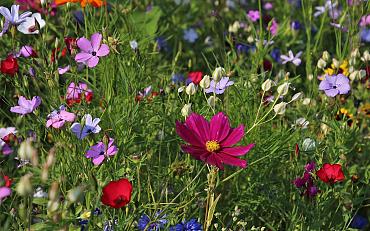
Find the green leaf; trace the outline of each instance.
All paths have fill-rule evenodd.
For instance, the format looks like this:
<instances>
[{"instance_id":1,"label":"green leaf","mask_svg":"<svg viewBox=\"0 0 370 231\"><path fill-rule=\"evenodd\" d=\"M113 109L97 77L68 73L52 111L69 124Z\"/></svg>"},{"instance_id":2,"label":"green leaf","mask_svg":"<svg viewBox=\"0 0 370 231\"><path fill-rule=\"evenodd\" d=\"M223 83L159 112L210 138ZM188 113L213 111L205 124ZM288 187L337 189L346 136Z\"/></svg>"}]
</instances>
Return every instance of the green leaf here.
<instances>
[{"instance_id":1,"label":"green leaf","mask_svg":"<svg viewBox=\"0 0 370 231\"><path fill-rule=\"evenodd\" d=\"M134 24L136 29L138 30L138 32L142 33L148 36L152 36L156 33L158 26L158 21L162 14L162 12L159 7L153 7L151 11L147 12L137 12L133 13L132 18Z\"/></svg>"}]
</instances>

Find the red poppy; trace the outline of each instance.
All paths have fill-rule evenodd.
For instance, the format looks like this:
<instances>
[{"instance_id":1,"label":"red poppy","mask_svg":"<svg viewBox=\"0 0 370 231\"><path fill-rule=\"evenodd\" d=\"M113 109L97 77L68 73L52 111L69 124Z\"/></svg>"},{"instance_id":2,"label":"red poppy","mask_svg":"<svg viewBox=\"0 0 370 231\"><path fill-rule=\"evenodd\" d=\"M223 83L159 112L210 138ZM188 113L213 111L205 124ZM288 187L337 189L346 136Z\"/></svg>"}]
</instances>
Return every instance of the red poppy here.
<instances>
[{"instance_id":1,"label":"red poppy","mask_svg":"<svg viewBox=\"0 0 370 231\"><path fill-rule=\"evenodd\" d=\"M337 182L342 181L346 178L345 177L340 164L331 164L325 163L321 169L316 172L316 174L320 179L321 180L326 183L333 184Z\"/></svg>"},{"instance_id":2,"label":"red poppy","mask_svg":"<svg viewBox=\"0 0 370 231\"><path fill-rule=\"evenodd\" d=\"M11 186L12 182L12 180L6 175L3 176L4 182L4 186L9 188Z\"/></svg>"},{"instance_id":3,"label":"red poppy","mask_svg":"<svg viewBox=\"0 0 370 231\"><path fill-rule=\"evenodd\" d=\"M196 85L198 85L202 79L203 75L204 74L200 71L196 71L198 72L191 72L188 74L188 78L191 79L192 82Z\"/></svg>"},{"instance_id":4,"label":"red poppy","mask_svg":"<svg viewBox=\"0 0 370 231\"><path fill-rule=\"evenodd\" d=\"M126 205L130 202L132 190L132 185L128 179L124 178L123 178L116 181L112 181L107 184L103 189L103 193L101 198L101 202L105 205L115 208L120 208Z\"/></svg>"},{"instance_id":5,"label":"red poppy","mask_svg":"<svg viewBox=\"0 0 370 231\"><path fill-rule=\"evenodd\" d=\"M6 74L13 76L16 72L18 72L19 67L18 64L17 59L15 59L13 55L9 55L6 59L1 61L1 73Z\"/></svg>"}]
</instances>

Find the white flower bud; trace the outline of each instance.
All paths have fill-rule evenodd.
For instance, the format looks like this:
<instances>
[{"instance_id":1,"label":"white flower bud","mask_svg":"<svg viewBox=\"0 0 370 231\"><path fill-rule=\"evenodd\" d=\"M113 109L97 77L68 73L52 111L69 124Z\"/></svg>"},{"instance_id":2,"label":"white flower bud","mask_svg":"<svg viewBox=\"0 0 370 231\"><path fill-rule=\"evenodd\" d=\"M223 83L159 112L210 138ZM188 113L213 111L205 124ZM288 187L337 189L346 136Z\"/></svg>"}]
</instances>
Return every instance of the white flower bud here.
<instances>
[{"instance_id":1,"label":"white flower bud","mask_svg":"<svg viewBox=\"0 0 370 231\"><path fill-rule=\"evenodd\" d=\"M301 98L303 94L302 92L297 92L299 93L294 94L290 102L296 101L297 100Z\"/></svg>"},{"instance_id":2,"label":"white flower bud","mask_svg":"<svg viewBox=\"0 0 370 231\"><path fill-rule=\"evenodd\" d=\"M180 93L184 91L185 87L186 86L182 86L178 88L178 93Z\"/></svg>"},{"instance_id":3,"label":"white flower bud","mask_svg":"<svg viewBox=\"0 0 370 231\"><path fill-rule=\"evenodd\" d=\"M287 102L286 104L286 102L282 102L280 103L275 105L274 108L275 113L279 115L283 115L285 113L286 109Z\"/></svg>"},{"instance_id":4,"label":"white flower bud","mask_svg":"<svg viewBox=\"0 0 370 231\"><path fill-rule=\"evenodd\" d=\"M352 51L350 56L353 58L360 57L360 53L358 48L357 48Z\"/></svg>"},{"instance_id":5,"label":"white flower bud","mask_svg":"<svg viewBox=\"0 0 370 231\"><path fill-rule=\"evenodd\" d=\"M327 62L328 60L329 62L330 56L330 55L328 51L324 51L322 55L322 59Z\"/></svg>"},{"instance_id":6,"label":"white flower bud","mask_svg":"<svg viewBox=\"0 0 370 231\"><path fill-rule=\"evenodd\" d=\"M67 196L68 200L72 203L74 203L80 199L82 195L83 191L83 188L81 187L77 187L72 189L68 192Z\"/></svg>"},{"instance_id":7,"label":"white flower bud","mask_svg":"<svg viewBox=\"0 0 370 231\"><path fill-rule=\"evenodd\" d=\"M209 75L205 75L202 80L201 80L199 84L201 88L205 89L209 88L210 84L210 77Z\"/></svg>"},{"instance_id":8,"label":"white flower bud","mask_svg":"<svg viewBox=\"0 0 370 231\"><path fill-rule=\"evenodd\" d=\"M186 117L189 116L192 111L191 108L191 103L187 104L185 104L181 110L181 112L182 116Z\"/></svg>"},{"instance_id":9,"label":"white flower bud","mask_svg":"<svg viewBox=\"0 0 370 231\"><path fill-rule=\"evenodd\" d=\"M325 60L321 58L318 60L317 66L318 68L323 69L325 68L327 64Z\"/></svg>"},{"instance_id":10,"label":"white flower bud","mask_svg":"<svg viewBox=\"0 0 370 231\"><path fill-rule=\"evenodd\" d=\"M186 90L185 90L188 95L194 95L196 92L196 88L194 83L190 83L186 88Z\"/></svg>"},{"instance_id":11,"label":"white flower bud","mask_svg":"<svg viewBox=\"0 0 370 231\"><path fill-rule=\"evenodd\" d=\"M287 94L289 89L290 83L284 82L286 83L281 84L277 89L278 95L279 93L282 97L283 96Z\"/></svg>"},{"instance_id":12,"label":"white flower bud","mask_svg":"<svg viewBox=\"0 0 370 231\"><path fill-rule=\"evenodd\" d=\"M338 69L340 65L339 61L337 59L333 58L332 61L333 64L336 69Z\"/></svg>"},{"instance_id":13,"label":"white flower bud","mask_svg":"<svg viewBox=\"0 0 370 231\"><path fill-rule=\"evenodd\" d=\"M272 80L268 79L267 79L262 85L262 90L265 91L269 91L273 83L274 85L274 83Z\"/></svg>"},{"instance_id":14,"label":"white flower bud","mask_svg":"<svg viewBox=\"0 0 370 231\"><path fill-rule=\"evenodd\" d=\"M213 72L212 74L212 78L213 78L215 82L219 82L219 81L225 74L225 69L221 67L217 67Z\"/></svg>"},{"instance_id":15,"label":"white flower bud","mask_svg":"<svg viewBox=\"0 0 370 231\"><path fill-rule=\"evenodd\" d=\"M253 43L254 41L254 39L252 35L250 35L249 37L248 35L247 42L249 43Z\"/></svg>"},{"instance_id":16,"label":"white flower bud","mask_svg":"<svg viewBox=\"0 0 370 231\"><path fill-rule=\"evenodd\" d=\"M30 173L21 177L16 187L16 190L19 195L24 196L28 195L29 194L33 193L33 191L31 181L32 174Z\"/></svg>"},{"instance_id":17,"label":"white flower bud","mask_svg":"<svg viewBox=\"0 0 370 231\"><path fill-rule=\"evenodd\" d=\"M228 30L229 30L230 33L237 33L240 28L240 25L239 21L235 21L232 25L230 25Z\"/></svg>"},{"instance_id":18,"label":"white flower bud","mask_svg":"<svg viewBox=\"0 0 370 231\"><path fill-rule=\"evenodd\" d=\"M315 150L316 146L315 140L314 140L310 138L306 138L306 140L305 138L302 144L302 147L303 151L311 151Z\"/></svg>"},{"instance_id":19,"label":"white flower bud","mask_svg":"<svg viewBox=\"0 0 370 231\"><path fill-rule=\"evenodd\" d=\"M304 105L309 105L311 101L311 99L309 98L305 98L302 103Z\"/></svg>"},{"instance_id":20,"label":"white flower bud","mask_svg":"<svg viewBox=\"0 0 370 231\"><path fill-rule=\"evenodd\" d=\"M365 77L366 75L366 71L364 70L360 70L359 73L359 78L361 79Z\"/></svg>"},{"instance_id":21,"label":"white flower bud","mask_svg":"<svg viewBox=\"0 0 370 231\"><path fill-rule=\"evenodd\" d=\"M370 61L370 54L368 50L366 50L365 52L364 50L363 56L361 58L362 61L365 62Z\"/></svg>"},{"instance_id":22,"label":"white flower bud","mask_svg":"<svg viewBox=\"0 0 370 231\"><path fill-rule=\"evenodd\" d=\"M210 107L214 108L216 104L216 102L218 98L214 96L210 96L207 101L207 102Z\"/></svg>"},{"instance_id":23,"label":"white flower bud","mask_svg":"<svg viewBox=\"0 0 370 231\"><path fill-rule=\"evenodd\" d=\"M352 81L354 81L358 75L358 71L357 70L353 72L349 75L349 79Z\"/></svg>"},{"instance_id":24,"label":"white flower bud","mask_svg":"<svg viewBox=\"0 0 370 231\"><path fill-rule=\"evenodd\" d=\"M311 81L312 81L314 76L312 75L314 74L309 74L307 77L308 80Z\"/></svg>"}]
</instances>

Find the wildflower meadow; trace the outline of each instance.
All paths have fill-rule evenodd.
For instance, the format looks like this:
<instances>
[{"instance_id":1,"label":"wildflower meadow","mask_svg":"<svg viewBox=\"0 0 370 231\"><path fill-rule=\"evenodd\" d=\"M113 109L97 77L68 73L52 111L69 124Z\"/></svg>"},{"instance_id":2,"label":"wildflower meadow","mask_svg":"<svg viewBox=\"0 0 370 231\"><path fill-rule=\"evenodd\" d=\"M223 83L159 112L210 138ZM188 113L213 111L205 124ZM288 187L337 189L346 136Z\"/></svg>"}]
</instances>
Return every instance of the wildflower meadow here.
<instances>
[{"instance_id":1,"label":"wildflower meadow","mask_svg":"<svg viewBox=\"0 0 370 231\"><path fill-rule=\"evenodd\" d=\"M1 0L0 8L0 230L66 230L212 231L243 231L370 230L370 1L364 0L62 0Z\"/></svg>"}]
</instances>

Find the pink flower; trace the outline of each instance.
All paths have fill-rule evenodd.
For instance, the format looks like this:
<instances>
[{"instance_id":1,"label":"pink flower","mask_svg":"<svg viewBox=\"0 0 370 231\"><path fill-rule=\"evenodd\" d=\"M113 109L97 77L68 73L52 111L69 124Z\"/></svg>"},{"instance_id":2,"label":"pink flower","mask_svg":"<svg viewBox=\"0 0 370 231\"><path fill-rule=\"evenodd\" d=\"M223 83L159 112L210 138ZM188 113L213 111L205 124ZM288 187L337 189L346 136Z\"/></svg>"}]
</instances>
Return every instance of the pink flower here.
<instances>
[{"instance_id":1,"label":"pink flower","mask_svg":"<svg viewBox=\"0 0 370 231\"><path fill-rule=\"evenodd\" d=\"M77 44L81 51L81 52L76 55L75 60L77 62L86 64L89 68L93 68L97 65L99 61L99 57L102 57L108 55L110 51L108 45L104 44L101 44L102 36L100 33L96 33L91 36L91 41L83 37L77 40Z\"/></svg>"},{"instance_id":2,"label":"pink flower","mask_svg":"<svg viewBox=\"0 0 370 231\"><path fill-rule=\"evenodd\" d=\"M259 11L257 10L250 10L247 15L248 17L252 22L256 22L260 17Z\"/></svg>"},{"instance_id":3,"label":"pink flower","mask_svg":"<svg viewBox=\"0 0 370 231\"><path fill-rule=\"evenodd\" d=\"M244 126L242 125L236 128L231 128L228 117L221 112L212 117L209 123L202 115L193 113L186 119L185 123L176 122L176 130L178 135L190 145L181 145L183 151L188 153L196 159L218 167L219 169L223 170L224 168L223 164L238 166L244 169L247 165L247 161L235 157L244 155L252 149L256 144L250 144L246 146L242 146L232 147L244 137Z\"/></svg>"},{"instance_id":4,"label":"pink flower","mask_svg":"<svg viewBox=\"0 0 370 231\"><path fill-rule=\"evenodd\" d=\"M10 111L14 113L16 113L24 115L31 113L41 104L41 99L39 96L35 96L31 99L33 100L27 100L24 96L20 96L18 102L19 106L17 106L11 107Z\"/></svg>"},{"instance_id":5,"label":"pink flower","mask_svg":"<svg viewBox=\"0 0 370 231\"><path fill-rule=\"evenodd\" d=\"M67 112L65 107L66 106L62 105L59 110L55 110L50 114L48 115L47 120L46 127L48 127L52 126L54 128L58 128L56 129L63 127L63 125L67 122L72 122L75 120L76 116L74 113Z\"/></svg>"},{"instance_id":6,"label":"pink flower","mask_svg":"<svg viewBox=\"0 0 370 231\"><path fill-rule=\"evenodd\" d=\"M87 84L82 82L79 82L78 85L73 82L71 82L68 87L67 90L66 96L65 96L68 106L71 106L75 103L80 103L83 96L87 103L90 103L92 100L93 96L93 92L92 90L88 88Z\"/></svg>"},{"instance_id":7,"label":"pink flower","mask_svg":"<svg viewBox=\"0 0 370 231\"><path fill-rule=\"evenodd\" d=\"M277 33L278 28L278 24L275 19L273 19L271 24L271 28L270 26L269 30L274 37Z\"/></svg>"}]
</instances>

